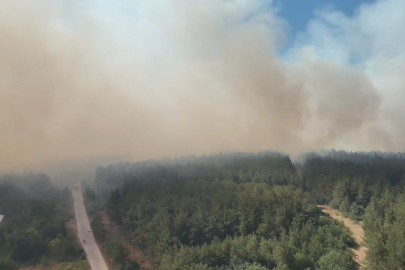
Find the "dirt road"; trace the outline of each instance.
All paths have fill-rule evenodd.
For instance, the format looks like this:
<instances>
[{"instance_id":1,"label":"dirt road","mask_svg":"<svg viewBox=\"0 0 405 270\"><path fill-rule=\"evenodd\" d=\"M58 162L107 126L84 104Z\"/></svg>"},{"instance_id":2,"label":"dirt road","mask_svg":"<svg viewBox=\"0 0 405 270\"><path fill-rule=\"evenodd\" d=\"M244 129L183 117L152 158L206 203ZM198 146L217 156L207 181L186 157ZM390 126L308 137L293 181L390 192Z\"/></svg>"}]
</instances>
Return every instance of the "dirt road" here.
<instances>
[{"instance_id":1,"label":"dirt road","mask_svg":"<svg viewBox=\"0 0 405 270\"><path fill-rule=\"evenodd\" d=\"M81 240L82 245L86 254L92 270L108 270L107 266L97 244L92 233L88 218L84 205L82 194L80 190L73 190L73 194L75 210L76 221L78 233ZM85 240L85 243L82 241Z\"/></svg>"},{"instance_id":2,"label":"dirt road","mask_svg":"<svg viewBox=\"0 0 405 270\"><path fill-rule=\"evenodd\" d=\"M337 220L342 221L345 225L351 232L355 239L358 245L357 249L353 249L355 262L356 261L362 268L363 264L363 260L365 259L366 255L367 249L364 245L364 231L362 226L362 222L357 223L354 221L350 219L345 217L338 211L327 206L321 205L317 206L323 210L321 211L327 214L331 217Z\"/></svg>"}]
</instances>

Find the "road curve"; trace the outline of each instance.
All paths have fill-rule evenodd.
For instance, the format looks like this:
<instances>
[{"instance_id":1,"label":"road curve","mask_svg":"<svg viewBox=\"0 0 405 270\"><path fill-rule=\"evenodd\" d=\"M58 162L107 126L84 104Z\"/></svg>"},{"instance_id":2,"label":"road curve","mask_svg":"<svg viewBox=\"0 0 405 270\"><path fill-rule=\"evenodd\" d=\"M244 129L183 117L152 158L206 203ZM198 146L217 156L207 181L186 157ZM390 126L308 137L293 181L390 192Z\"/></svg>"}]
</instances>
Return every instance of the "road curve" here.
<instances>
[{"instance_id":1,"label":"road curve","mask_svg":"<svg viewBox=\"0 0 405 270\"><path fill-rule=\"evenodd\" d=\"M78 233L81 243L83 247L92 270L108 270L108 268L91 231L91 229L87 214L85 209L82 194L80 189L78 190L73 190L73 194L75 210L76 222ZM86 241L83 244L83 238Z\"/></svg>"}]
</instances>

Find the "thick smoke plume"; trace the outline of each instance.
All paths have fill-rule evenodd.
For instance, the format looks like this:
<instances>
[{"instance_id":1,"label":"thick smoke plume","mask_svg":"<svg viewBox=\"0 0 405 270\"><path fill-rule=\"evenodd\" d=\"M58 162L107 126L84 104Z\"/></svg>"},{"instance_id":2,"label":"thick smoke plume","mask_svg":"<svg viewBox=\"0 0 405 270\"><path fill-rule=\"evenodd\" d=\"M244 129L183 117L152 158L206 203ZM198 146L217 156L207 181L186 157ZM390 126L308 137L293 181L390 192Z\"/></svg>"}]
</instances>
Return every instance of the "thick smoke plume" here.
<instances>
[{"instance_id":1,"label":"thick smoke plume","mask_svg":"<svg viewBox=\"0 0 405 270\"><path fill-rule=\"evenodd\" d=\"M397 105L395 110L389 110L378 84L382 79L374 80L375 67L382 58L374 58L373 48L365 48L361 55L364 66L342 61L346 56L338 52L360 55L354 48L352 37L369 24L366 20L374 7L365 7L352 19L332 10L320 14L293 47L286 49L285 45L292 41L288 36L288 24L279 17L268 1L256 0L225 1L219 0L197 1L105 1L4 0L0 4L0 169L33 166L60 159L85 158L103 155L129 155L136 159L227 151L280 150L291 153L315 149L333 147L357 150L373 149L388 150L402 150L404 139L396 134L405 124ZM328 42L319 42L321 30L332 44L340 44L335 56L324 52ZM335 27L351 29L343 33L342 44L332 38ZM341 26L336 22L339 15L345 17ZM393 0L378 4L384 7L392 2L401 3ZM371 40L368 44L385 45ZM395 64L404 68L404 61ZM403 24L403 12L398 19ZM390 60L397 56L387 55ZM397 86L405 85L403 80Z\"/></svg>"}]
</instances>

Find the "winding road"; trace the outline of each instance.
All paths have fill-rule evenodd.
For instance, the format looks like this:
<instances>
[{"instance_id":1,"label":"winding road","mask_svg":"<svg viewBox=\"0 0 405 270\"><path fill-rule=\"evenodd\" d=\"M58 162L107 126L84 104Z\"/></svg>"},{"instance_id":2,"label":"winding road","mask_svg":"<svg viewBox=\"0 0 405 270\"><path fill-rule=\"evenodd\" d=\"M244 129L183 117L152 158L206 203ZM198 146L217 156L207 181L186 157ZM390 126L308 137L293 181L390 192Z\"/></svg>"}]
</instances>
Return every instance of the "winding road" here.
<instances>
[{"instance_id":1,"label":"winding road","mask_svg":"<svg viewBox=\"0 0 405 270\"><path fill-rule=\"evenodd\" d=\"M108 270L108 268L93 235L85 208L81 191L80 189L74 189L73 192L74 204L75 208L76 224L78 232L79 237L83 247L92 270ZM82 242L85 240L85 243Z\"/></svg>"}]
</instances>

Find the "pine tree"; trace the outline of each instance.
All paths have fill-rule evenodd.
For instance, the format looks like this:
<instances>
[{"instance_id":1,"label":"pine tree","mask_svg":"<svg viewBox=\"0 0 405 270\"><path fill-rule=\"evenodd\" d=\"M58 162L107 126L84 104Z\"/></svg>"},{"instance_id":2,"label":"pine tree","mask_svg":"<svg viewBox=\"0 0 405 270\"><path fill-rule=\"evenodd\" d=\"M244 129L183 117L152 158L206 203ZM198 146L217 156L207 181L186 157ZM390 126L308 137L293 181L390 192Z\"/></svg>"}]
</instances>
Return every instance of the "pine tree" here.
<instances>
[{"instance_id":1,"label":"pine tree","mask_svg":"<svg viewBox=\"0 0 405 270\"><path fill-rule=\"evenodd\" d=\"M345 182L341 181L340 181L336 183L333 191L333 195L332 199L331 204L332 207L338 209L341 205L345 198L347 194L346 193L346 187Z\"/></svg>"}]
</instances>

